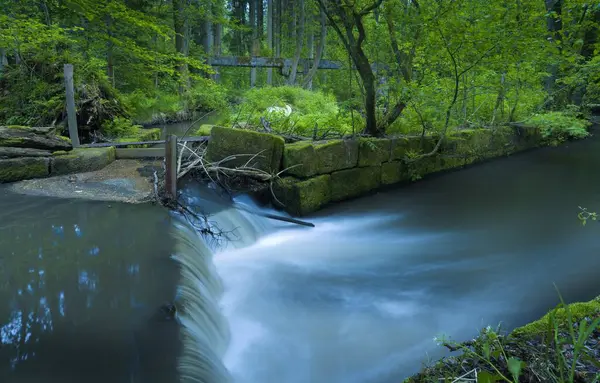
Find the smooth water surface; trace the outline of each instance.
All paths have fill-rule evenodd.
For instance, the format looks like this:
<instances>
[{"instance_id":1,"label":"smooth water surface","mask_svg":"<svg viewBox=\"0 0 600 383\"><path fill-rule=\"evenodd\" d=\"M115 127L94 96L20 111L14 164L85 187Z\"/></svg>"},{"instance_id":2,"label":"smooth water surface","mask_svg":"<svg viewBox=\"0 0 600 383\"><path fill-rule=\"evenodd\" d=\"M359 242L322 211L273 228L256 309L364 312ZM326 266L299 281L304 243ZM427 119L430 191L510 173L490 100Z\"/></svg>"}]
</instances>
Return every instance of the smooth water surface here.
<instances>
[{"instance_id":1,"label":"smooth water surface","mask_svg":"<svg viewBox=\"0 0 600 383\"><path fill-rule=\"evenodd\" d=\"M166 211L149 205L134 205L53 199L9 194L0 188L0 382L7 383L100 383L143 382L170 383L179 381L176 369L180 347L177 324L162 317L159 310L163 303L174 300L180 270L170 258L174 244L168 232L172 222Z\"/></svg>"},{"instance_id":2,"label":"smooth water surface","mask_svg":"<svg viewBox=\"0 0 600 383\"><path fill-rule=\"evenodd\" d=\"M509 329L537 318L559 302L553 282L568 301L589 300L600 293L600 279L596 276L600 265L600 226L593 223L583 228L577 219L578 205L600 210L600 179L597 175L597 165L600 161L600 140L594 139L557 148L542 149L475 166L467 170L435 176L406 187L401 187L333 206L308 219L316 224L316 229L275 225L248 247L231 246L215 255L215 262L225 287L222 306L231 328L231 343L224 360L237 383L330 383L397 382L418 370L427 359L444 355L432 339L444 333L458 340L470 339L482 326L502 324ZM253 222L269 225L265 219L249 218ZM224 226L235 227L235 222L222 222Z\"/></svg>"}]
</instances>

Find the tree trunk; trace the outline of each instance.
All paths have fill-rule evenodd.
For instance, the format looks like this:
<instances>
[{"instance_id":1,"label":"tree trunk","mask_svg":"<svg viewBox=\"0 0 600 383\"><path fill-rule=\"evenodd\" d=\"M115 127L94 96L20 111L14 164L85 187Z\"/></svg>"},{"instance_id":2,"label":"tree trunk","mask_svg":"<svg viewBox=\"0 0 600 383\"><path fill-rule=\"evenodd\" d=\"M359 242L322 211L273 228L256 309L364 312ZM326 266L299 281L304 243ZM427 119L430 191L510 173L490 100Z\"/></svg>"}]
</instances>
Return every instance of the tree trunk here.
<instances>
[{"instance_id":1,"label":"tree trunk","mask_svg":"<svg viewBox=\"0 0 600 383\"><path fill-rule=\"evenodd\" d=\"M187 31L186 12L186 0L173 0L172 7L175 36L175 44L176 52L185 57L189 51L188 50L188 45L185 40L190 36ZM179 89L179 93L183 94L187 83L188 71L188 66L186 62L182 62L177 65L177 70L180 76L179 81L180 82Z\"/></svg>"},{"instance_id":2,"label":"tree trunk","mask_svg":"<svg viewBox=\"0 0 600 383\"><path fill-rule=\"evenodd\" d=\"M114 66L114 45L112 41L113 36L112 32L113 20L111 16L107 14L105 23L107 32L107 49L106 53L107 67L107 75L110 82L113 86L115 85Z\"/></svg>"},{"instance_id":3,"label":"tree trunk","mask_svg":"<svg viewBox=\"0 0 600 383\"><path fill-rule=\"evenodd\" d=\"M548 16L546 17L547 25L547 30L550 34L549 39L551 41L561 42L562 22L562 8L563 0L544 0ZM549 94L553 92L557 78L558 72L558 66L555 64L551 64L548 68L549 75L546 79L546 90Z\"/></svg>"},{"instance_id":4,"label":"tree trunk","mask_svg":"<svg viewBox=\"0 0 600 383\"><path fill-rule=\"evenodd\" d=\"M252 28L251 42L250 49L250 56L256 56L258 49L258 33L257 16L258 0L250 0L249 15L249 22ZM252 66L250 73L250 87L256 87L257 72L257 68Z\"/></svg>"},{"instance_id":5,"label":"tree trunk","mask_svg":"<svg viewBox=\"0 0 600 383\"><path fill-rule=\"evenodd\" d=\"M303 87L308 89L312 89L312 83L313 79L317 72L320 61L323 55L326 42L327 30L327 22L325 12L322 10L320 10L320 36L319 41L317 47L316 55L314 56L314 60L312 65L306 77L305 76Z\"/></svg>"},{"instance_id":6,"label":"tree trunk","mask_svg":"<svg viewBox=\"0 0 600 383\"><path fill-rule=\"evenodd\" d=\"M8 62L5 48L0 48L0 73L2 73L4 68L4 67L8 65Z\"/></svg>"},{"instance_id":7,"label":"tree trunk","mask_svg":"<svg viewBox=\"0 0 600 383\"><path fill-rule=\"evenodd\" d=\"M302 52L304 39L305 19L305 0L299 0L298 3L299 9L300 15L299 13L298 27L296 33L296 47L295 54L290 73L288 80L288 85L295 85L298 67Z\"/></svg>"},{"instance_id":8,"label":"tree trunk","mask_svg":"<svg viewBox=\"0 0 600 383\"><path fill-rule=\"evenodd\" d=\"M223 25L220 23L213 25L214 29L214 38L213 51L213 55L218 56L222 55L222 45ZM219 81L220 77L219 70L217 67L213 67L214 71L213 78L214 81Z\"/></svg>"},{"instance_id":9,"label":"tree trunk","mask_svg":"<svg viewBox=\"0 0 600 383\"><path fill-rule=\"evenodd\" d=\"M273 56L273 15L274 15L273 11L273 7L274 1L272 0L267 0L267 46L269 50L271 56ZM267 85L272 85L272 78L273 72L272 68L267 68Z\"/></svg>"}]
</instances>

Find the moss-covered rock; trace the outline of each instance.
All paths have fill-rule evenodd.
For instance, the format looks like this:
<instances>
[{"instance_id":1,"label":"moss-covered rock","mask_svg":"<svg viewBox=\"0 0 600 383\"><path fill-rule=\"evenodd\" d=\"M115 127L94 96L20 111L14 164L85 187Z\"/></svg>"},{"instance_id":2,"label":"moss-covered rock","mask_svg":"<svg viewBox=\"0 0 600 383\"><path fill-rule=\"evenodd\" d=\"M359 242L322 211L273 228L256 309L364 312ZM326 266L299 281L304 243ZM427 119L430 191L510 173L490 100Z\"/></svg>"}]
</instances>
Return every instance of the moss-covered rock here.
<instances>
[{"instance_id":1,"label":"moss-covered rock","mask_svg":"<svg viewBox=\"0 0 600 383\"><path fill-rule=\"evenodd\" d=\"M577 302L568 305L568 308L574 322L578 322L587 316L592 318L600 316L600 296L588 302ZM540 319L518 328L511 332L511 336L519 336L532 337L548 332L550 321L550 312ZM558 325L563 326L568 323L568 316L565 308L559 308L554 313L555 318L558 323Z\"/></svg>"},{"instance_id":2,"label":"moss-covered rock","mask_svg":"<svg viewBox=\"0 0 600 383\"><path fill-rule=\"evenodd\" d=\"M290 214L300 216L308 214L318 210L327 204L331 201L331 175L321 175L305 180L301 180L291 177L287 177L280 180L275 184L274 191L277 199L284 204L283 208Z\"/></svg>"},{"instance_id":3,"label":"moss-covered rock","mask_svg":"<svg viewBox=\"0 0 600 383\"><path fill-rule=\"evenodd\" d=\"M194 135L199 136L210 136L212 129L215 125L209 124L202 124L194 133Z\"/></svg>"},{"instance_id":4,"label":"moss-covered rock","mask_svg":"<svg viewBox=\"0 0 600 383\"><path fill-rule=\"evenodd\" d=\"M4 183L18 181L27 179L47 177L49 174L50 164L50 159L46 157L22 157L20 158L0 159L0 183Z\"/></svg>"},{"instance_id":5,"label":"moss-covered rock","mask_svg":"<svg viewBox=\"0 0 600 383\"><path fill-rule=\"evenodd\" d=\"M314 146L311 142L303 141L285 145L283 155L283 169L286 169L286 174L293 175L302 178L307 178L317 174L317 172L319 165Z\"/></svg>"},{"instance_id":6,"label":"moss-covered rock","mask_svg":"<svg viewBox=\"0 0 600 383\"><path fill-rule=\"evenodd\" d=\"M324 143L315 143L315 152L317 165L316 174L324 174L331 173L338 170L348 169L357 166L359 153L359 144L357 140L334 140Z\"/></svg>"},{"instance_id":7,"label":"moss-covered rock","mask_svg":"<svg viewBox=\"0 0 600 383\"><path fill-rule=\"evenodd\" d=\"M115 160L115 147L108 147L106 148L77 148L68 154L54 153L51 164L51 176L75 173L94 171L104 168Z\"/></svg>"},{"instance_id":8,"label":"moss-covered rock","mask_svg":"<svg viewBox=\"0 0 600 383\"><path fill-rule=\"evenodd\" d=\"M335 172L331 174L331 201L340 201L359 196L379 187L381 183L381 166L375 166L371 167L367 167L348 169Z\"/></svg>"},{"instance_id":9,"label":"moss-covered rock","mask_svg":"<svg viewBox=\"0 0 600 383\"><path fill-rule=\"evenodd\" d=\"M359 153L358 166L363 167L374 166L378 166L385 162L390 161L391 147L392 142L390 139L374 138L362 138L359 142Z\"/></svg>"},{"instance_id":10,"label":"moss-covered rock","mask_svg":"<svg viewBox=\"0 0 600 383\"><path fill-rule=\"evenodd\" d=\"M390 147L390 161L403 160L411 149L411 143L408 137L396 137L391 139Z\"/></svg>"},{"instance_id":11,"label":"moss-covered rock","mask_svg":"<svg viewBox=\"0 0 600 383\"><path fill-rule=\"evenodd\" d=\"M213 162L220 161L231 156L235 156L235 158L227 161L223 166L234 167L238 167L246 164L250 159L249 166L262 170L270 172L279 172L284 146L284 141L281 137L269 134L240 129L220 127L216 126L212 129L207 151L207 158Z\"/></svg>"},{"instance_id":12,"label":"moss-covered rock","mask_svg":"<svg viewBox=\"0 0 600 383\"><path fill-rule=\"evenodd\" d=\"M405 168L405 164L401 161L392 161L381 164L381 183L384 185L389 185L405 181L410 179L408 174Z\"/></svg>"},{"instance_id":13,"label":"moss-covered rock","mask_svg":"<svg viewBox=\"0 0 600 383\"><path fill-rule=\"evenodd\" d=\"M52 153L48 150L35 149L25 148L0 147L0 158L6 158L29 157L50 157Z\"/></svg>"},{"instance_id":14,"label":"moss-covered rock","mask_svg":"<svg viewBox=\"0 0 600 383\"><path fill-rule=\"evenodd\" d=\"M72 146L70 140L66 141L59 136L52 134L50 128L33 128L17 126L12 126L8 127L4 126L0 126L0 147L11 147L28 148L46 150L71 150Z\"/></svg>"}]
</instances>

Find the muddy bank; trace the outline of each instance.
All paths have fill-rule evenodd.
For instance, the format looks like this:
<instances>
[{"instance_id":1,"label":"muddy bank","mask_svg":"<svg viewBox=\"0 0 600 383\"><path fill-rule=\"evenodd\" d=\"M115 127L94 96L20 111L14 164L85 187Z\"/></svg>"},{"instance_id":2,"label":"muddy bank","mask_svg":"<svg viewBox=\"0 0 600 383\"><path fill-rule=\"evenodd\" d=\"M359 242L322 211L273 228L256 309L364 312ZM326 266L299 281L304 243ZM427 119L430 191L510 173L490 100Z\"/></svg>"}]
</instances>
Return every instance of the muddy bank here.
<instances>
[{"instance_id":1,"label":"muddy bank","mask_svg":"<svg viewBox=\"0 0 600 383\"><path fill-rule=\"evenodd\" d=\"M73 198L106 201L115 201L131 203L141 203L150 201L154 199L154 171L159 177L163 171L161 161L123 160L116 160L102 169L96 171L16 182L8 186L9 191L23 194L64 198Z\"/></svg>"}]
</instances>

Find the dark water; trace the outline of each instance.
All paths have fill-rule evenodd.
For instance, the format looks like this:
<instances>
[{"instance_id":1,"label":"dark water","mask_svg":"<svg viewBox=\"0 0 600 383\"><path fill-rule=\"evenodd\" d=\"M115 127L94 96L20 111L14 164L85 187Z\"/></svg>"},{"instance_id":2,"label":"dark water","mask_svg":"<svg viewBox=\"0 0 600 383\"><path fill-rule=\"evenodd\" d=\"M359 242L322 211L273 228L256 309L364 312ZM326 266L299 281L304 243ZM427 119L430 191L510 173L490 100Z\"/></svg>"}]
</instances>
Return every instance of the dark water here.
<instances>
[{"instance_id":1,"label":"dark water","mask_svg":"<svg viewBox=\"0 0 600 383\"><path fill-rule=\"evenodd\" d=\"M184 194L190 204L209 209L211 220L232 237L217 250L212 267L207 246L200 246L187 234L180 237L167 234L174 226L168 214L157 207L55 200L0 193L0 382L176 382L223 382L226 375L218 366L221 357L236 383L394 383L417 371L426 360L444 355L432 338L444 334L460 340L474 336L480 328L502 322L507 330L539 317L558 302L554 282L567 301L586 300L600 294L600 225L592 223L583 228L577 220L578 205L600 210L600 177L596 176L600 155L600 140L594 139L555 148L534 151L439 176L330 207L307 219L317 224L315 228L297 227L238 212L206 192L189 187ZM173 299L176 289L190 299L183 321L185 337L175 323L156 320L153 314L164 301ZM177 247L184 250L182 273L169 257ZM222 311L229 327L228 332L218 312ZM252 203L241 197L237 203Z\"/></svg>"},{"instance_id":2,"label":"dark water","mask_svg":"<svg viewBox=\"0 0 600 383\"><path fill-rule=\"evenodd\" d=\"M308 219L316 223L316 228L273 229L249 247L221 251L214 259L225 286L223 306L231 327L232 341L224 361L237 382L343 383L364 382L393 383L417 371L427 359L444 355L432 339L443 334L457 340L469 339L485 326L502 324L507 330L539 317L559 302L554 282L567 301L588 300L600 294L600 225L595 223L583 228L577 219L578 205L600 210L600 179L597 175L600 161L600 140L595 139L561 147L535 151L480 165L463 171L436 176L418 183L331 207Z\"/></svg>"},{"instance_id":3,"label":"dark water","mask_svg":"<svg viewBox=\"0 0 600 383\"><path fill-rule=\"evenodd\" d=\"M156 313L162 303L173 300L179 274L178 268L169 258L173 249L173 242L168 234L171 219L165 211L149 206L97 203L41 198L8 194L0 190L0 382L78 383L83 382L176 382L176 358L179 353L178 329L174 322L164 321Z\"/></svg>"}]
</instances>

